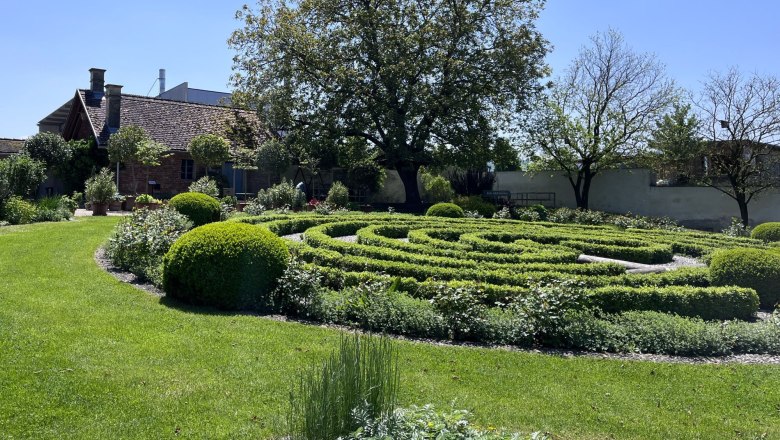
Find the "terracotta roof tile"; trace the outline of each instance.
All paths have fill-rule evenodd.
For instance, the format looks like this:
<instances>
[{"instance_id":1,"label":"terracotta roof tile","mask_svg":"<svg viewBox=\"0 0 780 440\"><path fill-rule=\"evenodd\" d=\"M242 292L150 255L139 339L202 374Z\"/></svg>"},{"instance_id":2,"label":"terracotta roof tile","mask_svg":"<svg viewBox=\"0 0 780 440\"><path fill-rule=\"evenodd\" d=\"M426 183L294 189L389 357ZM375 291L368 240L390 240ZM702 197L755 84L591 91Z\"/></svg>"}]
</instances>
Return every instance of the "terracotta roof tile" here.
<instances>
[{"instance_id":1,"label":"terracotta roof tile","mask_svg":"<svg viewBox=\"0 0 780 440\"><path fill-rule=\"evenodd\" d=\"M248 117L255 118L253 113L222 106L216 106L145 97L137 95L121 94L120 126L135 125L142 127L153 140L165 144L172 150L184 151L193 137L207 133L223 135L226 125L233 117L235 112L239 112ZM111 133L105 123L106 117L106 97L93 97L90 91L82 89L78 91L85 103L87 111L100 145L106 145Z\"/></svg>"}]
</instances>

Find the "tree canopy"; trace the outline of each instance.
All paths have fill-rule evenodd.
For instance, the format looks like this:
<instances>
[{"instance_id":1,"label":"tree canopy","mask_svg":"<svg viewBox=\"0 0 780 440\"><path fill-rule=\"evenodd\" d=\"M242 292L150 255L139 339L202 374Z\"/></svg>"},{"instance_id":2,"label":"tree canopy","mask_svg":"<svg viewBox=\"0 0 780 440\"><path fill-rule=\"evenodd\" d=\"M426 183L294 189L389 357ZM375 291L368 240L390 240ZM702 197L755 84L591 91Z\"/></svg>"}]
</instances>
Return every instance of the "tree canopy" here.
<instances>
[{"instance_id":1,"label":"tree canopy","mask_svg":"<svg viewBox=\"0 0 780 440\"><path fill-rule=\"evenodd\" d=\"M420 203L416 181L419 167L431 162L432 146L440 144L467 149L466 139L490 140L528 106L528 99L539 90L538 80L548 72L543 60L548 45L533 26L542 2L531 0L472 1L412 0L341 1L307 0L296 2L265 0L254 10L246 7L236 14L244 26L233 33L229 43L238 52L234 59L235 102L258 110L261 118L288 143L324 143L332 145L345 138L359 138L377 149L377 161L398 171L404 183L407 203Z\"/></svg>"},{"instance_id":2,"label":"tree canopy","mask_svg":"<svg viewBox=\"0 0 780 440\"><path fill-rule=\"evenodd\" d=\"M230 159L230 144L228 140L220 136L212 134L201 134L193 138L188 145L188 151L196 162L209 167L218 167Z\"/></svg>"},{"instance_id":3,"label":"tree canopy","mask_svg":"<svg viewBox=\"0 0 780 440\"><path fill-rule=\"evenodd\" d=\"M34 159L45 163L47 167L51 167L64 164L72 158L72 152L70 146L59 134L46 132L41 132L32 136L25 141L22 152Z\"/></svg>"},{"instance_id":4,"label":"tree canopy","mask_svg":"<svg viewBox=\"0 0 780 440\"><path fill-rule=\"evenodd\" d=\"M706 143L707 167L703 182L729 196L737 202L743 223L746 227L749 221L748 204L758 195L770 188L780 187L780 95L780 80L774 76L754 74L747 76L740 73L738 69L734 68L725 73L711 73L696 103L700 113L702 135Z\"/></svg>"},{"instance_id":5,"label":"tree canopy","mask_svg":"<svg viewBox=\"0 0 780 440\"><path fill-rule=\"evenodd\" d=\"M643 151L652 125L669 107L675 100L677 92L672 81L667 79L664 68L652 54L636 53L627 45L620 33L612 30L592 36L590 46L583 47L564 75L557 80L545 98L529 135L528 147L535 159L536 168L563 170L573 189L578 207L588 208L588 198L592 179L603 170L614 167Z\"/></svg>"},{"instance_id":6,"label":"tree canopy","mask_svg":"<svg viewBox=\"0 0 780 440\"><path fill-rule=\"evenodd\" d=\"M701 123L695 114L691 113L691 105L675 104L672 111L657 121L648 142L648 155L651 166L660 172L662 177L673 184L684 184L695 181L701 172L696 165L701 163L704 145L700 133Z\"/></svg>"}]
</instances>

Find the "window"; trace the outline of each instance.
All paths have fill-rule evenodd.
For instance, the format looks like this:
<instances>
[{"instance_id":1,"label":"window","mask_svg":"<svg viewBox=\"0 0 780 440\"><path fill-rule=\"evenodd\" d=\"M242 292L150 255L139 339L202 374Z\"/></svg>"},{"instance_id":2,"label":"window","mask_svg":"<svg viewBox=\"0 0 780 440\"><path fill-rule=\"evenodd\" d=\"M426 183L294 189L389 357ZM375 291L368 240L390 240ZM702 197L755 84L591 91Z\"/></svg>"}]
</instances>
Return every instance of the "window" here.
<instances>
[{"instance_id":1,"label":"window","mask_svg":"<svg viewBox=\"0 0 780 440\"><path fill-rule=\"evenodd\" d=\"M194 160L189 159L185 159L181 161L181 179L186 180L193 180L194 166Z\"/></svg>"}]
</instances>

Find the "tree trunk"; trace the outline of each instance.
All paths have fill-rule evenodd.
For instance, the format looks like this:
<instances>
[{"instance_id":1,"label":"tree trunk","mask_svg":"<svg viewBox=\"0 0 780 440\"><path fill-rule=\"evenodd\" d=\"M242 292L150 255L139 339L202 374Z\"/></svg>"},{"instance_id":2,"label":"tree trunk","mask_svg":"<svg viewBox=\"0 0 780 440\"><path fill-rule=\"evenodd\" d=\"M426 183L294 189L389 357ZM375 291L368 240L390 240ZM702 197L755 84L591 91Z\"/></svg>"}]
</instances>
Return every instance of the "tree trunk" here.
<instances>
[{"instance_id":1,"label":"tree trunk","mask_svg":"<svg viewBox=\"0 0 780 440\"><path fill-rule=\"evenodd\" d=\"M577 208L584 209L589 209L589 192L593 175L589 170L578 170L576 181L569 176L569 180L574 192Z\"/></svg>"},{"instance_id":2,"label":"tree trunk","mask_svg":"<svg viewBox=\"0 0 780 440\"><path fill-rule=\"evenodd\" d=\"M735 197L739 207L742 223L745 227L749 226L748 203L746 200L745 194L741 193L737 193Z\"/></svg>"},{"instance_id":3,"label":"tree trunk","mask_svg":"<svg viewBox=\"0 0 780 440\"><path fill-rule=\"evenodd\" d=\"M589 209L589 193L593 176L588 170L584 172L581 189L581 193L578 202L578 208L585 209L585 210Z\"/></svg>"},{"instance_id":4,"label":"tree trunk","mask_svg":"<svg viewBox=\"0 0 780 440\"><path fill-rule=\"evenodd\" d=\"M420 193L418 187L417 178L420 166L421 165L415 163L404 166L399 166L397 170L404 186L405 194L405 204L409 206L419 206L421 203Z\"/></svg>"}]
</instances>

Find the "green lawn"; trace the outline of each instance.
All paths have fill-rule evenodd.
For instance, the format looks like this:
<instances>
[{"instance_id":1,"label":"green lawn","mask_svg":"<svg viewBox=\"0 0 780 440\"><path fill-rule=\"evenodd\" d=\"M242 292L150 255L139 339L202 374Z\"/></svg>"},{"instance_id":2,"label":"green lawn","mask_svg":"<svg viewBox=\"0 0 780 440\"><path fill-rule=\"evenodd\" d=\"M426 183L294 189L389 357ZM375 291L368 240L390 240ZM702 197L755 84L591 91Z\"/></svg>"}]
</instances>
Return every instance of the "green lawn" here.
<instances>
[{"instance_id":1,"label":"green lawn","mask_svg":"<svg viewBox=\"0 0 780 440\"><path fill-rule=\"evenodd\" d=\"M285 409L290 382L298 370L318 363L338 343L339 331L312 326L161 304L158 298L116 281L94 264L93 252L108 236L116 218L85 218L74 222L0 228L0 438L267 438L273 436ZM478 423L526 431L547 430L562 438L757 438L780 438L780 366L698 366L563 358L490 349L447 347L400 342L402 383L400 395L402 405L432 403L444 408L454 401L457 407L474 410Z\"/></svg>"}]
</instances>

